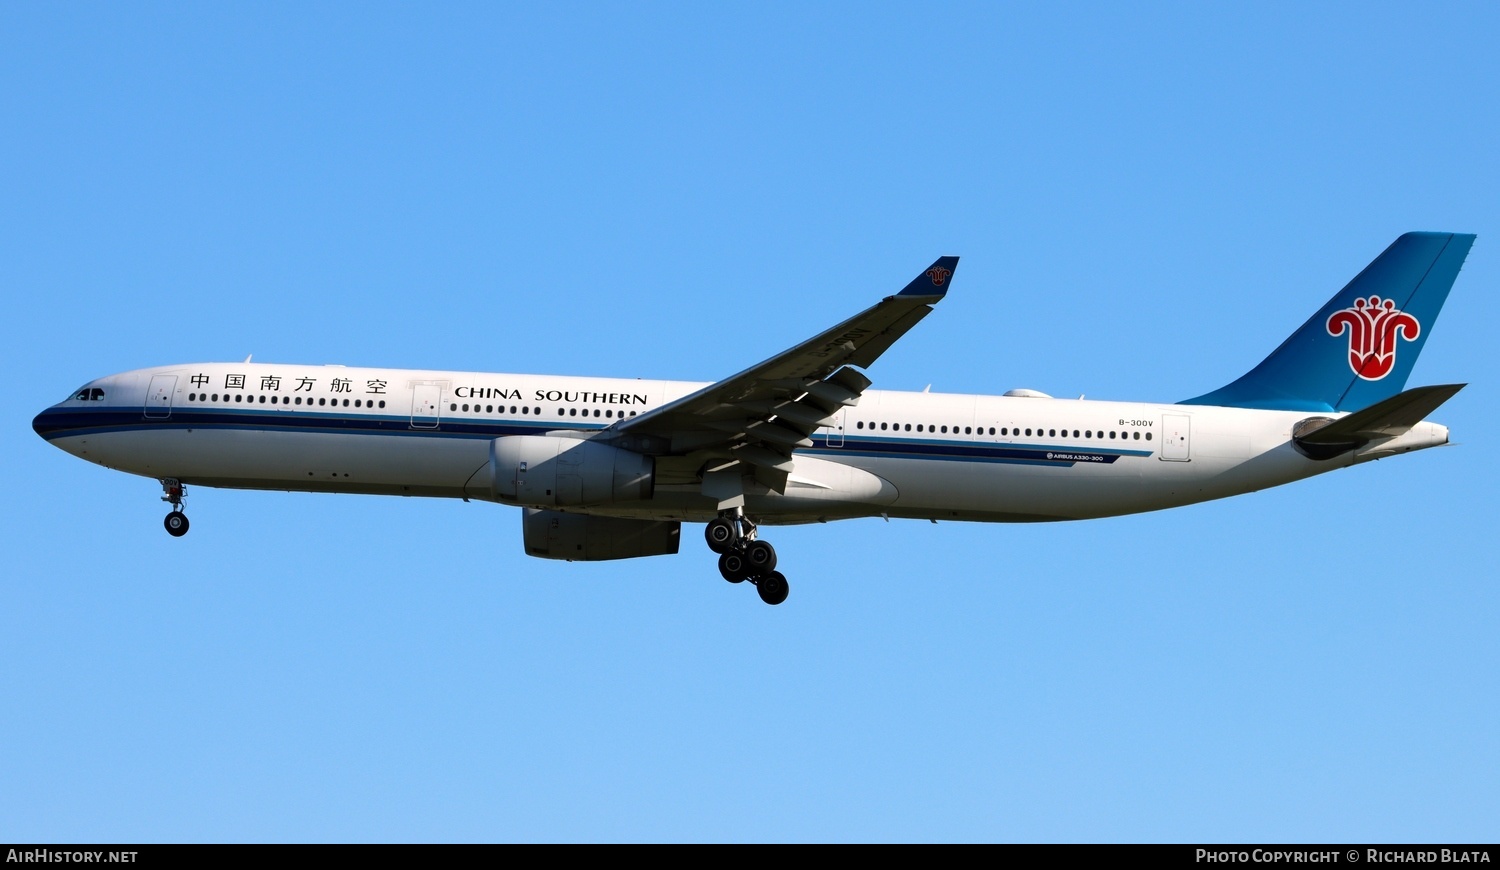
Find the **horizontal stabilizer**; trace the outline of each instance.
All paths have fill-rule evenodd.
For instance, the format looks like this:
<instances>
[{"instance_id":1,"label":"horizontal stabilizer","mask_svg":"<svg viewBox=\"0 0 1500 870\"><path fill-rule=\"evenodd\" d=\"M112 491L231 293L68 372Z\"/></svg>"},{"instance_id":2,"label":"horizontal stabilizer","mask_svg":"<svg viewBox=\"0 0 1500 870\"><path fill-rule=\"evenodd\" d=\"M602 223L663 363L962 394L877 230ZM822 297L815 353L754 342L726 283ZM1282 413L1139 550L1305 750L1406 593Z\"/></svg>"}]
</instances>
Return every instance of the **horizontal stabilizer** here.
<instances>
[{"instance_id":1,"label":"horizontal stabilizer","mask_svg":"<svg viewBox=\"0 0 1500 870\"><path fill-rule=\"evenodd\" d=\"M1458 384L1414 388L1342 418L1327 423L1328 418L1311 418L1298 424L1293 433L1294 442L1315 458L1324 458L1347 450L1356 449L1374 440L1399 436L1409 431L1466 385Z\"/></svg>"}]
</instances>

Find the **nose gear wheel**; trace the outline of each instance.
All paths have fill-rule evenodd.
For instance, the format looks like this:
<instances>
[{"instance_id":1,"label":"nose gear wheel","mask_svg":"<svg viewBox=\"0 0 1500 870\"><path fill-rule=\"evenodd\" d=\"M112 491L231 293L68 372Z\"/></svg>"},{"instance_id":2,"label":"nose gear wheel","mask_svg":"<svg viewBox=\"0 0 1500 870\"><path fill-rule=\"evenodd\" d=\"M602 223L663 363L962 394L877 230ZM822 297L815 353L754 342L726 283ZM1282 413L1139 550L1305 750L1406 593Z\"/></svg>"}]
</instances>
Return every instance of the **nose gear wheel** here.
<instances>
[{"instance_id":1,"label":"nose gear wheel","mask_svg":"<svg viewBox=\"0 0 1500 870\"><path fill-rule=\"evenodd\" d=\"M167 532L174 537L181 537L187 533L190 526L189 521L183 510L182 502L186 495L185 490L185 485L175 478L165 478L160 480L164 493L160 500L170 503L172 510L164 519L163 524Z\"/></svg>"}]
</instances>

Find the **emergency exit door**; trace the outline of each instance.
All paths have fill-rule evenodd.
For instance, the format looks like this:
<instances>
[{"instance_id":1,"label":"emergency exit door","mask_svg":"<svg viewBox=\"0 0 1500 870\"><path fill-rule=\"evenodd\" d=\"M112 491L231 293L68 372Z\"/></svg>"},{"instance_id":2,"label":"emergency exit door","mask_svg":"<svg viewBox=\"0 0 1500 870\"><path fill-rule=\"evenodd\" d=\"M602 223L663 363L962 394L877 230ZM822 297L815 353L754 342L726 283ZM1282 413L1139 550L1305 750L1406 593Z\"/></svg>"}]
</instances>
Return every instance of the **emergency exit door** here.
<instances>
[{"instance_id":1,"label":"emergency exit door","mask_svg":"<svg viewBox=\"0 0 1500 870\"><path fill-rule=\"evenodd\" d=\"M411 429L436 429L439 427L442 386L430 384L418 384L413 387L413 401L411 415Z\"/></svg>"}]
</instances>

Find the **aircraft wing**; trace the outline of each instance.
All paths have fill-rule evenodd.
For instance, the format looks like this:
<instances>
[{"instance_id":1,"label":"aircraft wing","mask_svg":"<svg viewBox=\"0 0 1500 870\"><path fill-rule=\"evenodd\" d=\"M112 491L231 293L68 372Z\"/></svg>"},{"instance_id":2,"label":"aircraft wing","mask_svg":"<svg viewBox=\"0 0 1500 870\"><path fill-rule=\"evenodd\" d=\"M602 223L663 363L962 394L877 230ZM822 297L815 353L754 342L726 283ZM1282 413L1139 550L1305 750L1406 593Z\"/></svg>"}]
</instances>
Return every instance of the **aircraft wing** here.
<instances>
[{"instance_id":1,"label":"aircraft wing","mask_svg":"<svg viewBox=\"0 0 1500 870\"><path fill-rule=\"evenodd\" d=\"M830 329L741 372L670 403L613 426L613 439L632 442L658 455L695 456L709 465L743 464L764 486L783 492L796 448L812 446L811 435L821 426L831 424L842 407L854 405L871 381L851 366L867 367L932 309L945 295L959 258L941 257L898 293Z\"/></svg>"}]
</instances>

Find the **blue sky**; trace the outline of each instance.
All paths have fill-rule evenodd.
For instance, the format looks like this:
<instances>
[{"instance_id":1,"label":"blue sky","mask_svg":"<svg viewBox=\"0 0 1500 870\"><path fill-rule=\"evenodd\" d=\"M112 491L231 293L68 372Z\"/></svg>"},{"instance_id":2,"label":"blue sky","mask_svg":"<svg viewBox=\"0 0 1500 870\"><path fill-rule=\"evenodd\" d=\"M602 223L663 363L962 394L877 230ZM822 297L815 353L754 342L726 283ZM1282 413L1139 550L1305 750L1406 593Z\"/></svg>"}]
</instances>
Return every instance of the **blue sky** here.
<instances>
[{"instance_id":1,"label":"blue sky","mask_svg":"<svg viewBox=\"0 0 1500 870\"><path fill-rule=\"evenodd\" d=\"M0 626L0 841L1494 841L1500 812L1500 597L1492 564L1500 419L1489 373L1496 309L1498 10L1491 4L944 4L910 9L890 4L30 4L0 6L0 270L12 327L2 358L14 390L2 438L8 484ZM165 535L157 484L80 462L35 437L29 418L91 377L154 364L243 360L716 380L772 354L893 292L941 253L964 257L945 303L869 371L878 388L994 393L1017 387L1106 399L1176 401L1221 386L1257 362L1402 231L1477 232L1480 236L1410 383L1472 383L1437 414L1460 444L1234 499L1143 516L1039 527L860 521L774 531L793 595L777 609L722 581L693 526L679 556L603 564L549 563L522 555L518 510L480 503L192 489L188 537Z\"/></svg>"}]
</instances>

